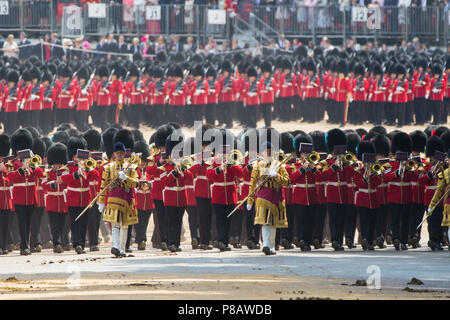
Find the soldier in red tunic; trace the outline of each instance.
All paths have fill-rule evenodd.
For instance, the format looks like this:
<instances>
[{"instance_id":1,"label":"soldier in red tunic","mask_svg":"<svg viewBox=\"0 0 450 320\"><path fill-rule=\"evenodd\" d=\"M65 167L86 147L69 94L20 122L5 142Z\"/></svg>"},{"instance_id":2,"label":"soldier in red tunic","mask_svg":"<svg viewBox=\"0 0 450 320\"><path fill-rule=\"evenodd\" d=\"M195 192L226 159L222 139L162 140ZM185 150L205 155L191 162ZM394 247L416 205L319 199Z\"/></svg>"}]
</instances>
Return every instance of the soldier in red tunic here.
<instances>
[{"instance_id":1,"label":"soldier in red tunic","mask_svg":"<svg viewBox=\"0 0 450 320\"><path fill-rule=\"evenodd\" d=\"M7 77L8 85L4 90L2 97L2 110L4 113L4 132L8 134L12 134L16 130L18 126L18 116L19 106L21 99L21 92L19 84L19 73L13 70L8 73Z\"/></svg>"},{"instance_id":2,"label":"soldier in red tunic","mask_svg":"<svg viewBox=\"0 0 450 320\"><path fill-rule=\"evenodd\" d=\"M136 65L131 65L129 72L129 81L125 85L125 99L127 100L129 119L128 119L130 124L133 128L138 129L140 124L142 114L142 110L144 106L144 85L141 79L140 80L141 75L139 70Z\"/></svg>"},{"instance_id":3,"label":"soldier in red tunic","mask_svg":"<svg viewBox=\"0 0 450 320\"><path fill-rule=\"evenodd\" d=\"M10 149L10 139L8 135L2 134L0 137L0 162L1 160L0 169L0 254L8 254L8 238L10 230L9 227L9 223L11 214L10 212L12 204L11 201L10 182L7 176L7 169L3 162L5 162L4 158L9 155Z\"/></svg>"}]
</instances>

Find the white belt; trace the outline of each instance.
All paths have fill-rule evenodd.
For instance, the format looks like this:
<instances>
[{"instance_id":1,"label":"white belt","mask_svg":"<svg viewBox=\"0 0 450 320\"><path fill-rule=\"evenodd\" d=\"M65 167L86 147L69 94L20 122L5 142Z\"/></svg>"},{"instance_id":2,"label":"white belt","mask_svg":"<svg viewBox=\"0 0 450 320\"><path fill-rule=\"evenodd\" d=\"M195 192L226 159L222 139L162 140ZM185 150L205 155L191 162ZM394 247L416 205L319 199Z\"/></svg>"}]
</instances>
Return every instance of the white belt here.
<instances>
[{"instance_id":1,"label":"white belt","mask_svg":"<svg viewBox=\"0 0 450 320\"><path fill-rule=\"evenodd\" d=\"M416 182L411 182L409 183L413 186L417 186L420 185Z\"/></svg>"},{"instance_id":2,"label":"white belt","mask_svg":"<svg viewBox=\"0 0 450 320\"><path fill-rule=\"evenodd\" d=\"M390 182L389 185L400 186L408 186L411 184L408 182L406 183L402 182Z\"/></svg>"},{"instance_id":3,"label":"white belt","mask_svg":"<svg viewBox=\"0 0 450 320\"><path fill-rule=\"evenodd\" d=\"M163 190L166 191L184 191L186 187L167 187Z\"/></svg>"},{"instance_id":4,"label":"white belt","mask_svg":"<svg viewBox=\"0 0 450 320\"><path fill-rule=\"evenodd\" d=\"M10 187L0 187L0 191L9 191L10 189Z\"/></svg>"},{"instance_id":5,"label":"white belt","mask_svg":"<svg viewBox=\"0 0 450 320\"><path fill-rule=\"evenodd\" d=\"M427 186L426 189L429 190L436 190L437 186L435 185L433 186ZM1 188L0 190L2 190Z\"/></svg>"},{"instance_id":6,"label":"white belt","mask_svg":"<svg viewBox=\"0 0 450 320\"><path fill-rule=\"evenodd\" d=\"M329 182L326 184L330 185L335 186L343 186L347 184L346 182Z\"/></svg>"},{"instance_id":7,"label":"white belt","mask_svg":"<svg viewBox=\"0 0 450 320\"><path fill-rule=\"evenodd\" d=\"M348 184L347 187L357 187L356 184Z\"/></svg>"},{"instance_id":8,"label":"white belt","mask_svg":"<svg viewBox=\"0 0 450 320\"><path fill-rule=\"evenodd\" d=\"M194 186L189 185L191 186L187 186L184 188L189 189L194 189Z\"/></svg>"},{"instance_id":9,"label":"white belt","mask_svg":"<svg viewBox=\"0 0 450 320\"><path fill-rule=\"evenodd\" d=\"M139 92L132 92L131 95L140 95L143 93Z\"/></svg>"},{"instance_id":10,"label":"white belt","mask_svg":"<svg viewBox=\"0 0 450 320\"><path fill-rule=\"evenodd\" d=\"M38 186L37 185L36 190L43 190L43 187L42 186Z\"/></svg>"},{"instance_id":11,"label":"white belt","mask_svg":"<svg viewBox=\"0 0 450 320\"><path fill-rule=\"evenodd\" d=\"M375 189L359 189L358 191L365 193L370 193L368 194L372 193L376 193L378 191Z\"/></svg>"},{"instance_id":12,"label":"white belt","mask_svg":"<svg viewBox=\"0 0 450 320\"><path fill-rule=\"evenodd\" d=\"M197 176L196 179L200 179L207 180L207 177L205 176Z\"/></svg>"},{"instance_id":13,"label":"white belt","mask_svg":"<svg viewBox=\"0 0 450 320\"><path fill-rule=\"evenodd\" d=\"M49 196L62 196L65 194L61 191L59 192L47 192L46 195Z\"/></svg>"},{"instance_id":14,"label":"white belt","mask_svg":"<svg viewBox=\"0 0 450 320\"><path fill-rule=\"evenodd\" d=\"M67 95L59 95L60 98L69 98L73 96Z\"/></svg>"},{"instance_id":15,"label":"white belt","mask_svg":"<svg viewBox=\"0 0 450 320\"><path fill-rule=\"evenodd\" d=\"M12 185L15 187L21 187L34 186L35 184L35 182L27 182L23 183L18 183Z\"/></svg>"},{"instance_id":16,"label":"white belt","mask_svg":"<svg viewBox=\"0 0 450 320\"><path fill-rule=\"evenodd\" d=\"M88 99L86 98L82 98L78 99L78 101L88 101Z\"/></svg>"},{"instance_id":17,"label":"white belt","mask_svg":"<svg viewBox=\"0 0 450 320\"><path fill-rule=\"evenodd\" d=\"M144 194L149 194L150 193L150 189L148 190L137 190L137 193Z\"/></svg>"},{"instance_id":18,"label":"white belt","mask_svg":"<svg viewBox=\"0 0 450 320\"><path fill-rule=\"evenodd\" d=\"M314 188L315 186L315 184L297 184L293 185L294 188L298 187L299 188Z\"/></svg>"},{"instance_id":19,"label":"white belt","mask_svg":"<svg viewBox=\"0 0 450 320\"><path fill-rule=\"evenodd\" d=\"M250 182L246 181L241 182L243 183L241 184L246 185L250 186Z\"/></svg>"},{"instance_id":20,"label":"white belt","mask_svg":"<svg viewBox=\"0 0 450 320\"><path fill-rule=\"evenodd\" d=\"M231 186L235 184L234 182L224 182L222 183L213 183L212 187L213 186Z\"/></svg>"},{"instance_id":21,"label":"white belt","mask_svg":"<svg viewBox=\"0 0 450 320\"><path fill-rule=\"evenodd\" d=\"M67 190L77 192L85 192L90 190L89 187L85 188L77 188L67 187Z\"/></svg>"},{"instance_id":22,"label":"white belt","mask_svg":"<svg viewBox=\"0 0 450 320\"><path fill-rule=\"evenodd\" d=\"M98 181L92 181L88 183L90 184L88 185L96 186L94 185L98 185Z\"/></svg>"}]
</instances>

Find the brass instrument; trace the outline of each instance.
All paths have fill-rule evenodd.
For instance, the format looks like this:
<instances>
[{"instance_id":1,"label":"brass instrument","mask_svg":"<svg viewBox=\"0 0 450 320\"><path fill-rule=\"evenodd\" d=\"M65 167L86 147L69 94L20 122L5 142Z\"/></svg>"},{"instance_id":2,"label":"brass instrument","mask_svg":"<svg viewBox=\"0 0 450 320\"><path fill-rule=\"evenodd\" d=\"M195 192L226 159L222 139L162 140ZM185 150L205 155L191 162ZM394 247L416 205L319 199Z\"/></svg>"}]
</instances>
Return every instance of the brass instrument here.
<instances>
[{"instance_id":1,"label":"brass instrument","mask_svg":"<svg viewBox=\"0 0 450 320\"><path fill-rule=\"evenodd\" d=\"M34 155L30 160L30 165L32 169L34 169L40 165L42 164L42 158L38 155Z\"/></svg>"},{"instance_id":2,"label":"brass instrument","mask_svg":"<svg viewBox=\"0 0 450 320\"><path fill-rule=\"evenodd\" d=\"M88 159L84 161L84 168L86 171L90 171L94 169L95 169L97 164L95 160L91 158L88 158Z\"/></svg>"},{"instance_id":3,"label":"brass instrument","mask_svg":"<svg viewBox=\"0 0 450 320\"><path fill-rule=\"evenodd\" d=\"M279 151L277 155L277 158L279 162L282 162L287 159L285 158L287 157L285 153L283 151Z\"/></svg>"},{"instance_id":4,"label":"brass instrument","mask_svg":"<svg viewBox=\"0 0 450 320\"><path fill-rule=\"evenodd\" d=\"M316 151L312 151L307 157L307 161L312 165L317 165L320 161L320 156Z\"/></svg>"},{"instance_id":5,"label":"brass instrument","mask_svg":"<svg viewBox=\"0 0 450 320\"><path fill-rule=\"evenodd\" d=\"M383 173L383 169L384 169L381 163L377 162L376 162L374 163L370 166L370 167L372 174L379 175L381 175Z\"/></svg>"},{"instance_id":6,"label":"brass instrument","mask_svg":"<svg viewBox=\"0 0 450 320\"><path fill-rule=\"evenodd\" d=\"M350 152L347 152L343 157L343 162L350 165L355 164L353 163L357 162L357 158L356 155Z\"/></svg>"},{"instance_id":7,"label":"brass instrument","mask_svg":"<svg viewBox=\"0 0 450 320\"><path fill-rule=\"evenodd\" d=\"M408 171L413 171L417 170L418 166L417 162L411 159L410 159L406 162L405 166L405 170Z\"/></svg>"},{"instance_id":8,"label":"brass instrument","mask_svg":"<svg viewBox=\"0 0 450 320\"><path fill-rule=\"evenodd\" d=\"M235 149L234 148L227 156L227 163L233 165L239 165L242 163L243 159L243 155L239 150Z\"/></svg>"}]
</instances>

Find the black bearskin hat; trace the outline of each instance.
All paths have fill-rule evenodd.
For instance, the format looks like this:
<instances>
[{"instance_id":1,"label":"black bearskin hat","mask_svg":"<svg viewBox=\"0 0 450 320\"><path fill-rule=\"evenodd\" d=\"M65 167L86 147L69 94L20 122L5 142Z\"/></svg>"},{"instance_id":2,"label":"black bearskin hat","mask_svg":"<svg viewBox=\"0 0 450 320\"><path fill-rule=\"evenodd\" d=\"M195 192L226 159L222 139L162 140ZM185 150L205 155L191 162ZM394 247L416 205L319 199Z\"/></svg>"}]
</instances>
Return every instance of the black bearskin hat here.
<instances>
[{"instance_id":1,"label":"black bearskin hat","mask_svg":"<svg viewBox=\"0 0 450 320\"><path fill-rule=\"evenodd\" d=\"M45 157L46 153L46 146L45 142L41 139L40 138L36 138L35 140L34 138L32 149L33 153L39 155L42 159Z\"/></svg>"},{"instance_id":2,"label":"black bearskin hat","mask_svg":"<svg viewBox=\"0 0 450 320\"><path fill-rule=\"evenodd\" d=\"M68 159L71 160L72 160L75 155L77 154L77 150L80 149L86 150L87 148L87 143L85 139L81 137L74 136L69 139L67 146Z\"/></svg>"},{"instance_id":3,"label":"black bearskin hat","mask_svg":"<svg viewBox=\"0 0 450 320\"><path fill-rule=\"evenodd\" d=\"M14 155L16 155L18 151L26 149L31 149L33 145L33 137L31 133L28 130L24 129L18 129L12 134L10 142L12 151Z\"/></svg>"},{"instance_id":4,"label":"black bearskin hat","mask_svg":"<svg viewBox=\"0 0 450 320\"><path fill-rule=\"evenodd\" d=\"M49 165L60 164L66 164L68 161L68 157L67 148L64 144L60 143L53 143L48 150L47 155L47 161Z\"/></svg>"},{"instance_id":5,"label":"black bearskin hat","mask_svg":"<svg viewBox=\"0 0 450 320\"><path fill-rule=\"evenodd\" d=\"M303 142L304 143L312 144L314 149L314 145L312 137L309 134L305 133L301 133L297 135L296 135L293 140L293 146L294 150L298 157L300 154L300 146Z\"/></svg>"},{"instance_id":6,"label":"black bearskin hat","mask_svg":"<svg viewBox=\"0 0 450 320\"><path fill-rule=\"evenodd\" d=\"M356 147L360 144L361 140L361 138L359 134L357 132L353 131L348 131L350 132L346 132L347 142L346 147L348 152L356 153Z\"/></svg>"},{"instance_id":7,"label":"black bearskin hat","mask_svg":"<svg viewBox=\"0 0 450 320\"><path fill-rule=\"evenodd\" d=\"M398 152L404 152L411 153L412 149L412 141L411 137L407 134L403 132L398 132L392 137L391 146L392 152L394 155Z\"/></svg>"},{"instance_id":8,"label":"black bearskin hat","mask_svg":"<svg viewBox=\"0 0 450 320\"><path fill-rule=\"evenodd\" d=\"M385 156L383 157L388 157L390 152L390 142L389 138L385 135L381 134L374 136L370 141L374 143L376 150L376 154L381 155Z\"/></svg>"},{"instance_id":9,"label":"black bearskin hat","mask_svg":"<svg viewBox=\"0 0 450 320\"><path fill-rule=\"evenodd\" d=\"M365 153L370 153L375 154L376 152L376 148L373 142L369 141L361 141L357 146L355 152L356 150L356 155L359 160L362 161L362 155Z\"/></svg>"},{"instance_id":10,"label":"black bearskin hat","mask_svg":"<svg viewBox=\"0 0 450 320\"><path fill-rule=\"evenodd\" d=\"M68 141L70 137L68 133L65 131L56 131L51 138L54 143L60 142L67 146Z\"/></svg>"},{"instance_id":11,"label":"black bearskin hat","mask_svg":"<svg viewBox=\"0 0 450 320\"><path fill-rule=\"evenodd\" d=\"M330 129L325 136L325 140L327 145L330 152L333 152L334 147L340 145L347 145L347 139L346 134L341 130L336 128L334 129Z\"/></svg>"},{"instance_id":12,"label":"black bearskin hat","mask_svg":"<svg viewBox=\"0 0 450 320\"><path fill-rule=\"evenodd\" d=\"M139 153L141 153L141 159L145 160L146 159L150 156L150 150L149 145L144 141L140 140L135 143L133 148L134 152Z\"/></svg>"},{"instance_id":13,"label":"black bearskin hat","mask_svg":"<svg viewBox=\"0 0 450 320\"><path fill-rule=\"evenodd\" d=\"M126 129L121 129L117 131L114 136L114 145L119 142L123 143L126 149L131 149L131 151L133 151L134 143L134 138L133 134L130 130Z\"/></svg>"},{"instance_id":14,"label":"black bearskin hat","mask_svg":"<svg viewBox=\"0 0 450 320\"><path fill-rule=\"evenodd\" d=\"M84 133L83 136L87 143L87 149L91 151L97 151L101 150L101 142L102 138L100 132L94 129L90 129Z\"/></svg>"},{"instance_id":15,"label":"black bearskin hat","mask_svg":"<svg viewBox=\"0 0 450 320\"><path fill-rule=\"evenodd\" d=\"M427 136L423 131L419 130L416 130L412 132L411 131L410 135L412 142L412 151L415 151L421 153L425 151L425 147L427 142Z\"/></svg>"},{"instance_id":16,"label":"black bearskin hat","mask_svg":"<svg viewBox=\"0 0 450 320\"><path fill-rule=\"evenodd\" d=\"M328 151L327 145L325 139L325 132L317 130L316 130L309 133L313 141L313 143L314 151L318 152L322 152L327 153Z\"/></svg>"},{"instance_id":17,"label":"black bearskin hat","mask_svg":"<svg viewBox=\"0 0 450 320\"><path fill-rule=\"evenodd\" d=\"M5 157L9 155L11 145L10 144L10 138L9 136L5 134L1 134L0 137L0 156Z\"/></svg>"},{"instance_id":18,"label":"black bearskin hat","mask_svg":"<svg viewBox=\"0 0 450 320\"><path fill-rule=\"evenodd\" d=\"M270 72L271 74L272 70L272 64L268 61L267 60L263 62L260 67L262 72L264 73L265 72Z\"/></svg>"},{"instance_id":19,"label":"black bearskin hat","mask_svg":"<svg viewBox=\"0 0 450 320\"><path fill-rule=\"evenodd\" d=\"M166 124L161 126L157 129L157 130L155 134L155 147L159 148L165 146L166 140L168 136L170 136L175 129L173 126Z\"/></svg>"},{"instance_id":20,"label":"black bearskin hat","mask_svg":"<svg viewBox=\"0 0 450 320\"><path fill-rule=\"evenodd\" d=\"M282 132L280 136L281 140L281 142L280 149L284 151L286 154L294 152L294 147L293 142L294 136L289 132Z\"/></svg>"},{"instance_id":21,"label":"black bearskin hat","mask_svg":"<svg viewBox=\"0 0 450 320\"><path fill-rule=\"evenodd\" d=\"M444 143L439 137L435 136L431 136L428 140L426 144L426 149L425 147L427 157L433 157L436 151L445 152L444 149Z\"/></svg>"}]
</instances>

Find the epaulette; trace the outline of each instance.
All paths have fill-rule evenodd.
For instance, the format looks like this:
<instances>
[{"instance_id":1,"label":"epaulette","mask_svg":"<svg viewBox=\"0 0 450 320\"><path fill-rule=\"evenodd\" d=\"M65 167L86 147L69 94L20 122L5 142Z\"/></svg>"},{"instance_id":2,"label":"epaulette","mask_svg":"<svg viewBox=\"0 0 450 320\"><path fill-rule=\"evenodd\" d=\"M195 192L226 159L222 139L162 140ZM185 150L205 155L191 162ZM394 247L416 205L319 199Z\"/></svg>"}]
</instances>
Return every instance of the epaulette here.
<instances>
[{"instance_id":1,"label":"epaulette","mask_svg":"<svg viewBox=\"0 0 450 320\"><path fill-rule=\"evenodd\" d=\"M385 163L384 162L383 167L387 169L387 168L391 168L393 166L389 163Z\"/></svg>"},{"instance_id":2,"label":"epaulette","mask_svg":"<svg viewBox=\"0 0 450 320\"><path fill-rule=\"evenodd\" d=\"M438 175L438 179L443 179L444 177L442 172L439 172Z\"/></svg>"}]
</instances>

